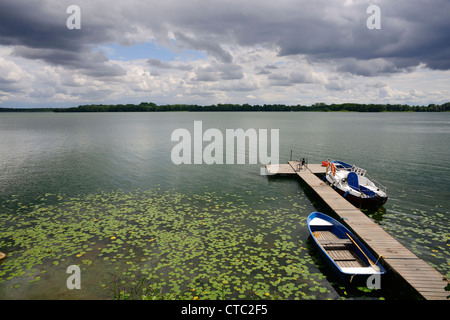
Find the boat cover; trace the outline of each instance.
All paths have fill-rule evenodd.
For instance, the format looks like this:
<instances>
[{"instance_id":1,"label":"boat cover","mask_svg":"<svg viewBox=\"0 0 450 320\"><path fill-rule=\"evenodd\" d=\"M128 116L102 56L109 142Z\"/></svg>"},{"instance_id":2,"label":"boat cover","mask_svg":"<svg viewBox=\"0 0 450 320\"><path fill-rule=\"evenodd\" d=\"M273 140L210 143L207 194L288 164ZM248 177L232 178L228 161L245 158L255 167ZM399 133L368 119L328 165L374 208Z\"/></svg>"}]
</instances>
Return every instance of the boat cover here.
<instances>
[{"instance_id":1,"label":"boat cover","mask_svg":"<svg viewBox=\"0 0 450 320\"><path fill-rule=\"evenodd\" d=\"M340 161L338 161L336 160L331 162L335 163L336 167L338 168L349 169L353 167L353 166L347 163Z\"/></svg>"},{"instance_id":2,"label":"boat cover","mask_svg":"<svg viewBox=\"0 0 450 320\"><path fill-rule=\"evenodd\" d=\"M363 186L360 186L360 191L361 191L367 195L371 197L375 196L375 192L374 192L371 190Z\"/></svg>"}]
</instances>

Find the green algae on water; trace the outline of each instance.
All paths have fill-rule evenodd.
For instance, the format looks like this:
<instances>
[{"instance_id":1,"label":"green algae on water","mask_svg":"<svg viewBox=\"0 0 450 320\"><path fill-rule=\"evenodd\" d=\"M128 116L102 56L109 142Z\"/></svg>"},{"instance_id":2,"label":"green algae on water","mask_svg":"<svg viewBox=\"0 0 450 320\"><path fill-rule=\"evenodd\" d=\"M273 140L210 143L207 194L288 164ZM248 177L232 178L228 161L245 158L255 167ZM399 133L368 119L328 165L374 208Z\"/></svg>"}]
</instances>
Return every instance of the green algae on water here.
<instances>
[{"instance_id":1,"label":"green algae on water","mask_svg":"<svg viewBox=\"0 0 450 320\"><path fill-rule=\"evenodd\" d=\"M288 200L294 204L287 209L269 205L277 198L257 198L251 203L237 195L229 194L221 195L211 192L191 195L157 189L144 191L127 192L119 191L74 197L45 194L36 205L21 205L12 212L5 209L1 214L1 227L0 248L8 253L8 257L0 267L0 288L4 286L13 291L18 279L26 278L33 284L51 280L51 274L46 273L47 269L63 267L69 263L79 265L82 270L83 278L96 278L98 273L107 273L128 284L136 279L145 279L151 282L153 290L189 299L249 298L270 299L274 297L285 299L317 299L330 297L330 292L324 277L315 266L306 245L306 235L298 229L305 229L307 212L305 208L297 204L294 198ZM90 283L105 289L110 283ZM106 279L104 274L97 278Z\"/></svg>"}]
</instances>

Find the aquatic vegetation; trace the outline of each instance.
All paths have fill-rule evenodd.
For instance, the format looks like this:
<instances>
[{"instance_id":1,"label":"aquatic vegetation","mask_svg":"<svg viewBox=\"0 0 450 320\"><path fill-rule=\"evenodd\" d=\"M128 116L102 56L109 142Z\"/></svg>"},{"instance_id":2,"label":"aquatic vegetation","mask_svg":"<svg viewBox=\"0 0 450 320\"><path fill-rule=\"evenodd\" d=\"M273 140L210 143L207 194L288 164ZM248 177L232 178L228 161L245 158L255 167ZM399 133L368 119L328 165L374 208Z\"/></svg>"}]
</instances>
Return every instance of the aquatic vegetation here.
<instances>
[{"instance_id":1,"label":"aquatic vegetation","mask_svg":"<svg viewBox=\"0 0 450 320\"><path fill-rule=\"evenodd\" d=\"M213 192L189 195L174 191L163 191L159 189L130 192L118 191L73 197L47 194L33 204L23 205L12 200L0 207L1 222L0 249L8 252L8 256L0 266L0 294L23 285L25 279L33 285L52 281L53 269L62 270L71 264L80 265L83 279L92 279L88 285L98 287L104 297L110 296L109 287L114 276L116 288L136 283L136 279L144 279L152 284L147 297L154 298L160 297L186 299L256 298L261 299L322 299L336 297L324 276L316 267L306 244L306 217L309 211L294 198L286 199L291 205L285 209L275 205L279 199L275 198L255 197L251 199L232 194L219 195Z\"/></svg>"},{"instance_id":2,"label":"aquatic vegetation","mask_svg":"<svg viewBox=\"0 0 450 320\"><path fill-rule=\"evenodd\" d=\"M383 225L386 230L397 239L411 249L412 252L429 263L444 275L450 277L450 252L448 243L450 236L450 227L448 223L448 215L450 212L443 210L442 206L438 205L425 211L419 207L403 208L394 205L383 218ZM402 220L401 225L396 221Z\"/></svg>"},{"instance_id":3,"label":"aquatic vegetation","mask_svg":"<svg viewBox=\"0 0 450 320\"><path fill-rule=\"evenodd\" d=\"M331 285L322 272L322 261L315 256L307 239L306 218L311 209L302 192L294 196L272 197L250 194L241 195L211 192L206 186L203 193L193 194L157 189L130 192L115 191L69 197L62 194L46 194L26 206L13 197L0 205L0 251L7 253L7 257L0 261L0 298L18 297L33 290L38 298L47 297L54 298L65 297L68 291L65 287L67 266L75 264L81 268L83 288L75 298L158 299L337 299L351 296L382 295L387 293L368 292L363 288L353 290ZM416 208L405 213L403 208L392 207L383 217L381 224L390 233L428 261L435 259L437 269L448 275L448 226L437 222L445 217L440 207L431 214ZM402 227L394 219L402 219ZM117 290L112 294L112 285Z\"/></svg>"}]
</instances>

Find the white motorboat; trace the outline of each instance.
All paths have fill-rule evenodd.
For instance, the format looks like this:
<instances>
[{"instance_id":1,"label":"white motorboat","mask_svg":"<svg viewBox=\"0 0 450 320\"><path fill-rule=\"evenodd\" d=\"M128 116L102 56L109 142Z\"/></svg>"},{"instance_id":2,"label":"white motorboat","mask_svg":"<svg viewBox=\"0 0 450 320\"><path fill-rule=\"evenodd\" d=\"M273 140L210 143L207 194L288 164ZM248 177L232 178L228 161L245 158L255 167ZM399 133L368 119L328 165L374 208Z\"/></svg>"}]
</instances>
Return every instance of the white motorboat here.
<instances>
[{"instance_id":1,"label":"white motorboat","mask_svg":"<svg viewBox=\"0 0 450 320\"><path fill-rule=\"evenodd\" d=\"M340 194L350 202L359 208L368 209L376 209L385 204L388 198L386 188L379 183L375 184L373 179L369 179L364 169L358 167L341 161L333 160L328 160L327 165L326 174L323 180L330 185Z\"/></svg>"}]
</instances>

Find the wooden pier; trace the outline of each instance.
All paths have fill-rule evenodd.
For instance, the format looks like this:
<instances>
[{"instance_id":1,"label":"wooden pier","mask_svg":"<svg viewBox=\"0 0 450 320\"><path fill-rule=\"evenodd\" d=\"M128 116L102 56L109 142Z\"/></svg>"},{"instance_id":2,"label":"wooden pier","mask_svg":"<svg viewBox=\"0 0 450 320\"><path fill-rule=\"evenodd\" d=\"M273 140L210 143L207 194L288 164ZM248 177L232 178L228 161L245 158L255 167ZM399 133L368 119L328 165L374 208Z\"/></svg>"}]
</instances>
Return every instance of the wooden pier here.
<instances>
[{"instance_id":1,"label":"wooden pier","mask_svg":"<svg viewBox=\"0 0 450 320\"><path fill-rule=\"evenodd\" d=\"M370 218L340 195L332 188L315 175L321 173L326 174L326 168L319 164L310 164L303 166L297 161L289 161L288 164L270 165L266 165L267 174L297 175L315 191L323 200L338 216L342 218L345 222L374 253L382 261L406 281L426 300L446 300L450 293L444 290L449 281L440 273L424 261L419 258L408 249L391 236Z\"/></svg>"}]
</instances>

